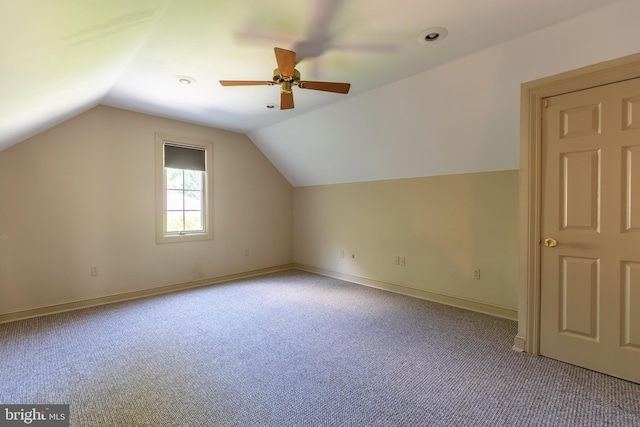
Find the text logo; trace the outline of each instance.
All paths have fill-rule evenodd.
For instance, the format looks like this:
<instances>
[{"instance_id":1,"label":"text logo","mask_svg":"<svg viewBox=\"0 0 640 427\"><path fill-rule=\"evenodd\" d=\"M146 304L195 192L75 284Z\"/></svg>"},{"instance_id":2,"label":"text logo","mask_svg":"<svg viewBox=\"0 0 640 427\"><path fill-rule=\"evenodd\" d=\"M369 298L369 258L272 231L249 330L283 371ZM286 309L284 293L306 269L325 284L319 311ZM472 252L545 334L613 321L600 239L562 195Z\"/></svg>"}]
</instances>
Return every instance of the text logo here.
<instances>
[{"instance_id":1,"label":"text logo","mask_svg":"<svg viewBox=\"0 0 640 427\"><path fill-rule=\"evenodd\" d=\"M14 405L0 405L0 427L32 426L43 427L70 427L70 412L68 404L36 405Z\"/></svg>"}]
</instances>

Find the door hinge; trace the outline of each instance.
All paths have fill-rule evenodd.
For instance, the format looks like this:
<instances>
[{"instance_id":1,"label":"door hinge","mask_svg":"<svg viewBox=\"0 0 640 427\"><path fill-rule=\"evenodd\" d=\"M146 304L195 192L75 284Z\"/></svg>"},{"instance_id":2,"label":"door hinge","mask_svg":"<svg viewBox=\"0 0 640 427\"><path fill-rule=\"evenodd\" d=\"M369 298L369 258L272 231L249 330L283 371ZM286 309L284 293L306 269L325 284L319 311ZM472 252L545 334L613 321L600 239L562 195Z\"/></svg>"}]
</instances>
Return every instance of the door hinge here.
<instances>
[{"instance_id":1,"label":"door hinge","mask_svg":"<svg viewBox=\"0 0 640 427\"><path fill-rule=\"evenodd\" d=\"M543 106L544 108L548 108L549 104L549 100L548 99L544 99L543 102Z\"/></svg>"}]
</instances>

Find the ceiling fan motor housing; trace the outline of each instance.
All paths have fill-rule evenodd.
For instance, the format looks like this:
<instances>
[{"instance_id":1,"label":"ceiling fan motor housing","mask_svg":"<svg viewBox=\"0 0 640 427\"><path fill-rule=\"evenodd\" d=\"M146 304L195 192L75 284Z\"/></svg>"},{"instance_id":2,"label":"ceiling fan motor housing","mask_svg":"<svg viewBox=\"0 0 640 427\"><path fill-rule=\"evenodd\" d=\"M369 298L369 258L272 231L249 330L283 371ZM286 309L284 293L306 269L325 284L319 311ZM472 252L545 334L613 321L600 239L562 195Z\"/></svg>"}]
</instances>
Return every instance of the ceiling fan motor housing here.
<instances>
[{"instance_id":1,"label":"ceiling fan motor housing","mask_svg":"<svg viewBox=\"0 0 640 427\"><path fill-rule=\"evenodd\" d=\"M298 70L294 69L294 76L284 76L280 74L279 68L275 68L273 72L273 83L281 85L281 93L291 93L291 89L292 85L297 85L300 81L300 74Z\"/></svg>"}]
</instances>

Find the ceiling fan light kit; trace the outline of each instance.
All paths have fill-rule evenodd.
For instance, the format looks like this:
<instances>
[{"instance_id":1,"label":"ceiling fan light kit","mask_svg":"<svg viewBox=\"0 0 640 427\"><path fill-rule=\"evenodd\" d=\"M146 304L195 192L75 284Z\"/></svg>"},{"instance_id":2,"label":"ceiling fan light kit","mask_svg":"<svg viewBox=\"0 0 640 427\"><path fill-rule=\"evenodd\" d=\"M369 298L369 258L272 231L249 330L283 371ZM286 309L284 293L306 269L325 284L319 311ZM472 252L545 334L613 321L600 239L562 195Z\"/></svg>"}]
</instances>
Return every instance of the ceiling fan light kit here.
<instances>
[{"instance_id":1,"label":"ceiling fan light kit","mask_svg":"<svg viewBox=\"0 0 640 427\"><path fill-rule=\"evenodd\" d=\"M273 72L273 84L280 84L282 93L291 93L291 85L299 85L300 81L300 73L295 68L293 71L293 76L289 77L285 76L280 72L279 68L276 68Z\"/></svg>"},{"instance_id":2,"label":"ceiling fan light kit","mask_svg":"<svg viewBox=\"0 0 640 427\"><path fill-rule=\"evenodd\" d=\"M296 52L275 47L274 50L278 67L273 72L272 81L245 81L221 80L220 84L224 86L271 85L279 85L281 89L281 97L280 110L294 109L292 86L297 86L302 89L308 89L336 93L347 94L350 89L350 83L307 81L301 81L299 71L295 69L296 59Z\"/></svg>"}]
</instances>

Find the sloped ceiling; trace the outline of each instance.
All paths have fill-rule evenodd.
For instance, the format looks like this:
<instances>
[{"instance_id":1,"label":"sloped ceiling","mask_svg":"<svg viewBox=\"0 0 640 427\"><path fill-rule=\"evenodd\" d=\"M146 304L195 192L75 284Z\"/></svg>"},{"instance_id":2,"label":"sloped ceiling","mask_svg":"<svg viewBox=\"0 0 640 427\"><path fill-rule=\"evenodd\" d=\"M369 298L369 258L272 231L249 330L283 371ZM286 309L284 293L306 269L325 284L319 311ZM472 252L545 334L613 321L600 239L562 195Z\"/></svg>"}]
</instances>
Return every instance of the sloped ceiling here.
<instances>
[{"instance_id":1,"label":"sloped ceiling","mask_svg":"<svg viewBox=\"0 0 640 427\"><path fill-rule=\"evenodd\" d=\"M624 56L640 53L640 28L635 17L640 16L640 1L630 0L612 4L432 68L423 72L294 118L249 133L250 138L294 186L301 186L519 169L520 151L520 89L522 83Z\"/></svg>"},{"instance_id":2,"label":"sloped ceiling","mask_svg":"<svg viewBox=\"0 0 640 427\"><path fill-rule=\"evenodd\" d=\"M380 2L367 0L314 0L293 2L280 0L5 0L0 3L0 151L96 105L102 104L248 134L295 186L500 168L504 166L471 141L456 141L455 153L467 153L470 160L460 162L461 167L443 168L439 156L441 139L448 127L483 127L485 120L463 111L467 120L451 120L459 114L449 111L453 105L478 101L478 94L467 100L464 90L450 90L476 82L489 91L497 75L514 85L515 94L521 81L512 81L504 64L517 67L519 63L495 56L489 65L475 55L484 52L497 55L513 52L487 50L567 20L606 10L624 20L638 2L634 0L457 0ZM217 82L222 79L269 80L275 66L274 46L297 50L302 79L351 82L351 93L345 95L294 89L295 110L266 109L265 105L280 103L277 86L223 87ZM434 43L418 43L418 35L429 27L446 27L448 36ZM414 165L418 153L434 168L430 172ZM408 139L402 129L410 128L410 145L398 144L398 138ZM179 84L179 76L188 76L194 84ZM467 66L481 69L479 73L461 72ZM490 137L503 138L500 131L487 130ZM434 103L452 95L448 104ZM517 156L517 149L510 149L509 157ZM382 158L369 157L373 150Z\"/></svg>"}]
</instances>

